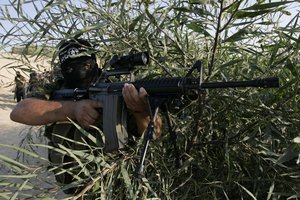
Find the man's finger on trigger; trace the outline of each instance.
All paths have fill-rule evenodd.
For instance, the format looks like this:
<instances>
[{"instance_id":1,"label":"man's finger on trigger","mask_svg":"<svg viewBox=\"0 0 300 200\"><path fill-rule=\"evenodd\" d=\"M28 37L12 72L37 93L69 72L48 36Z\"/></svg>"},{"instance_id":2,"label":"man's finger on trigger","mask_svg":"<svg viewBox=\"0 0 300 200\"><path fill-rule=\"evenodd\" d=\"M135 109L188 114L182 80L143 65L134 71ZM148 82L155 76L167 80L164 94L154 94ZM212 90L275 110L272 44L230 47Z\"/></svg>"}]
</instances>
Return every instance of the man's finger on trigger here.
<instances>
[{"instance_id":1,"label":"man's finger on trigger","mask_svg":"<svg viewBox=\"0 0 300 200\"><path fill-rule=\"evenodd\" d=\"M139 90L139 96L143 97L147 95L147 92L146 91L142 86Z\"/></svg>"},{"instance_id":2,"label":"man's finger on trigger","mask_svg":"<svg viewBox=\"0 0 300 200\"><path fill-rule=\"evenodd\" d=\"M137 101L138 93L138 92L134 86L135 85L129 84L128 83L128 88L127 93L128 97L127 95L129 101L131 102L135 102Z\"/></svg>"},{"instance_id":3,"label":"man's finger on trigger","mask_svg":"<svg viewBox=\"0 0 300 200\"><path fill-rule=\"evenodd\" d=\"M134 98L136 96L138 96L138 92L133 84L129 84L130 95Z\"/></svg>"},{"instance_id":4,"label":"man's finger on trigger","mask_svg":"<svg viewBox=\"0 0 300 200\"><path fill-rule=\"evenodd\" d=\"M128 83L125 83L123 86L122 90L122 94L125 95L127 93L128 87Z\"/></svg>"}]
</instances>

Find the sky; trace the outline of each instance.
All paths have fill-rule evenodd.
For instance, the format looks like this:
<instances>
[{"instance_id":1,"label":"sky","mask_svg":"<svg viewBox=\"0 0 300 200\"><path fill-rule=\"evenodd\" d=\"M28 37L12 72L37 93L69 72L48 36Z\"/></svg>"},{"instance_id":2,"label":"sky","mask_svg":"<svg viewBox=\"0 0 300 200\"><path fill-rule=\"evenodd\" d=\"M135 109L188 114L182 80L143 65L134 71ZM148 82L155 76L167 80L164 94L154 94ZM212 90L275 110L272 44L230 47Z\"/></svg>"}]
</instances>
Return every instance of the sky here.
<instances>
[{"instance_id":1,"label":"sky","mask_svg":"<svg viewBox=\"0 0 300 200\"><path fill-rule=\"evenodd\" d=\"M286 15L282 16L281 21L282 25L284 25L292 19L296 14L300 12L300 1L290 4L286 10L287 10L292 13L290 16ZM36 15L36 10L32 5L31 3L24 3L22 7L23 9L24 14L27 15L32 18ZM0 22L4 27L7 30L11 30L9 29L13 28L13 25L6 21L0 20ZM1 9L5 9L5 5L9 5L11 0L0 0L0 7ZM41 1L36 0L36 5L40 7L41 10L43 6L41 5L46 3L49 1L43 0L39 0ZM9 8L8 6L9 12L10 12L12 17L17 16L17 12L12 8L11 7ZM3 27L0 26L0 35L4 33ZM249 2L249 6L250 5L255 3L255 0L250 0ZM80 0L74 0L71 2L76 2L74 3L79 4ZM19 2L19 0L15 0L15 2ZM271 2L276 2L273 0L271 0ZM0 19L1 17L1 11L0 13ZM26 1L21 1L24 2ZM31 0L33 1L35 0Z\"/></svg>"},{"instance_id":2,"label":"sky","mask_svg":"<svg viewBox=\"0 0 300 200\"><path fill-rule=\"evenodd\" d=\"M300 1L296 2L295 2L289 5L286 10L287 10L293 14L291 16L285 15L284 14L282 22L286 21L290 19L298 13L300 12ZM35 9L31 3L24 3L22 6L23 9L25 14L31 17L33 17L37 14L36 13ZM1 0L0 3L1 10L5 8L5 5L9 5L11 0ZM38 6L41 8L44 6L41 4L45 4L45 0L41 0L39 4L39 1L35 1L37 6ZM9 11L10 12L12 16L16 16L17 12L13 9L14 8L8 7ZM255 3L255 0L250 0L249 2L249 6L250 5ZM79 3L80 0L74 0L72 1L76 4L80 4ZM5 24L6 25L10 25L9 24L4 22ZM276 2L273 0L271 0L271 2ZM16 0L17 3L20 0ZM22 2L24 2L23 0ZM1 28L0 30L1 32Z\"/></svg>"},{"instance_id":3,"label":"sky","mask_svg":"<svg viewBox=\"0 0 300 200\"><path fill-rule=\"evenodd\" d=\"M2 11L3 10L8 9L9 13L10 13L11 17L17 17L17 12L11 7L6 5L9 5L9 1L7 0L0 0L0 7ZM34 7L30 4L23 4L24 12L31 17L34 17L36 14ZM2 20L0 19L0 23L2 24L7 31L14 27L13 26L10 22L9 22L5 20ZM2 26L1 28L0 26L0 35L2 35L4 31ZM3 18L2 12L1 10L0 16L1 19L2 16Z\"/></svg>"}]
</instances>

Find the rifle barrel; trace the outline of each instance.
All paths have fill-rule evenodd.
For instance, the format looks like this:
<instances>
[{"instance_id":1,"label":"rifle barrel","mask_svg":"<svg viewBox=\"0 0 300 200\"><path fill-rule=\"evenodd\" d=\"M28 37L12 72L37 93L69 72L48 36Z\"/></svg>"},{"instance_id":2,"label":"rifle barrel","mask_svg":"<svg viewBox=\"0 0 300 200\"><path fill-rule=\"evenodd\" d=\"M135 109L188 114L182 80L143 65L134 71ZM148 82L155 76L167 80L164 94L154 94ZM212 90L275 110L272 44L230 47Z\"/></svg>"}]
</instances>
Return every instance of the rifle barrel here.
<instances>
[{"instance_id":1,"label":"rifle barrel","mask_svg":"<svg viewBox=\"0 0 300 200\"><path fill-rule=\"evenodd\" d=\"M239 87L259 87L268 88L279 87L279 81L277 77L271 77L269 78L257 79L246 81L238 81L220 82L211 82L203 83L201 84L201 88L220 88Z\"/></svg>"}]
</instances>

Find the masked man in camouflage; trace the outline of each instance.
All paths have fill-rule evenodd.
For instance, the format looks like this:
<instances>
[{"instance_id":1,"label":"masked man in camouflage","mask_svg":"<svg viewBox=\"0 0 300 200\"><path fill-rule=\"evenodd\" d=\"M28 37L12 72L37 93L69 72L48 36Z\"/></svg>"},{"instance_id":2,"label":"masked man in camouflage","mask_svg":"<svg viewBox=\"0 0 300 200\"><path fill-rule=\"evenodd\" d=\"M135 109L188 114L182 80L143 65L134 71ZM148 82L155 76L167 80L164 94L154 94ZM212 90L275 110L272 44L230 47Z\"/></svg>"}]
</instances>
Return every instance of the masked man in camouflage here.
<instances>
[{"instance_id":1,"label":"masked man in camouflage","mask_svg":"<svg viewBox=\"0 0 300 200\"><path fill-rule=\"evenodd\" d=\"M85 40L79 39L74 39L64 42L59 49L59 57L61 70L64 80L57 84L45 87L43 91L35 94L34 97L27 98L16 106L11 113L10 116L13 121L29 125L47 125L46 131L46 135L50 140L51 145L55 147L62 145L68 148L79 150L84 148L61 138L69 138L73 140L82 142L82 135L79 131L68 119L69 118L74 121L86 130L97 136L90 127L90 125L99 125L102 116L99 112L103 106L103 102L85 99L79 101L69 100L60 101L56 100L52 100L53 91L64 88L73 89L75 88L86 89L98 79L101 71L98 67L96 61L96 57L92 50L91 44ZM132 84L125 84L123 90L123 97L130 114L128 117L128 132L133 135L140 136L146 128L150 120L147 111L147 106L145 98L147 93L142 87L139 92ZM49 158L51 162L58 166L63 166L67 168L72 166L62 164L73 160L69 157L54 151L49 150ZM68 173L62 173L56 176L57 181L66 185L74 180ZM160 126L161 122L159 117L155 127L157 133L160 133ZM57 138L56 134L62 136Z\"/></svg>"}]
</instances>

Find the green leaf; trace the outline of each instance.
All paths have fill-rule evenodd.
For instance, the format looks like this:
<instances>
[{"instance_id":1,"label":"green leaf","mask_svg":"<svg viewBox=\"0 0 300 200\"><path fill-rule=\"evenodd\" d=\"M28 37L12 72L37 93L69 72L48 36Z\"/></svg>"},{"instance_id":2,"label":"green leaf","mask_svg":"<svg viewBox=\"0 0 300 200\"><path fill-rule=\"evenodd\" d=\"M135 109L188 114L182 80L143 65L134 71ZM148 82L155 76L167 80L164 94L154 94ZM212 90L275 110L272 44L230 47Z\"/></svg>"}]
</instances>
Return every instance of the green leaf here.
<instances>
[{"instance_id":1,"label":"green leaf","mask_svg":"<svg viewBox=\"0 0 300 200\"><path fill-rule=\"evenodd\" d=\"M262 10L250 12L246 11L239 10L241 11L237 11L235 15L234 14L234 18L238 19L249 18L253 18L264 15L265 14L273 12L273 10Z\"/></svg>"},{"instance_id":2,"label":"green leaf","mask_svg":"<svg viewBox=\"0 0 300 200\"><path fill-rule=\"evenodd\" d=\"M256 198L252 192L250 191L245 187L239 183L237 182L235 182L238 186L242 188L252 199L256 200Z\"/></svg>"},{"instance_id":3,"label":"green leaf","mask_svg":"<svg viewBox=\"0 0 300 200\"><path fill-rule=\"evenodd\" d=\"M104 144L103 143L103 142L101 144L101 141L97 140L96 137L91 134L85 130L80 126L72 120L69 117L68 120L72 122L72 123L80 132L81 133L85 136L91 141L99 147ZM100 135L101 133L102 137L102 141L105 141L104 140L104 135L100 129L95 126L90 126L93 128L97 130ZM77 141L72 141L75 142Z\"/></svg>"},{"instance_id":4,"label":"green leaf","mask_svg":"<svg viewBox=\"0 0 300 200\"><path fill-rule=\"evenodd\" d=\"M294 63L289 59L291 58L288 58L286 62L285 67L286 67L290 70L292 75L296 77L300 77L299 76L297 69L294 67L296 67Z\"/></svg>"},{"instance_id":5,"label":"green leaf","mask_svg":"<svg viewBox=\"0 0 300 200\"><path fill-rule=\"evenodd\" d=\"M174 7L173 9L178 11L187 12L194 12L192 10L186 7Z\"/></svg>"},{"instance_id":6,"label":"green leaf","mask_svg":"<svg viewBox=\"0 0 300 200\"><path fill-rule=\"evenodd\" d=\"M210 0L189 0L189 3L192 4L206 4L210 3Z\"/></svg>"},{"instance_id":7,"label":"green leaf","mask_svg":"<svg viewBox=\"0 0 300 200\"><path fill-rule=\"evenodd\" d=\"M208 33L210 32L207 32L201 24L200 22L193 21L186 25L187 27L195 32L204 34L206 36L212 36Z\"/></svg>"},{"instance_id":8,"label":"green leaf","mask_svg":"<svg viewBox=\"0 0 300 200\"><path fill-rule=\"evenodd\" d=\"M0 188L1 186L4 187L14 188L18 188L23 184L17 183L10 183L12 182L8 183L4 182L0 182ZM25 188L23 189L30 190L34 189L34 187L32 186L27 185L23 187Z\"/></svg>"},{"instance_id":9,"label":"green leaf","mask_svg":"<svg viewBox=\"0 0 300 200\"><path fill-rule=\"evenodd\" d=\"M8 199L6 200L10 199L10 195L13 193L9 192L0 192L0 197L4 198L2 199Z\"/></svg>"},{"instance_id":10,"label":"green leaf","mask_svg":"<svg viewBox=\"0 0 300 200\"><path fill-rule=\"evenodd\" d=\"M174 7L171 9L175 9L174 10L182 12L189 13L201 16L213 16L212 13L204 9L198 7L193 9L192 9L188 7Z\"/></svg>"},{"instance_id":11,"label":"green leaf","mask_svg":"<svg viewBox=\"0 0 300 200\"><path fill-rule=\"evenodd\" d=\"M223 41L224 43L227 42L234 42L244 39L246 35L250 33L248 30L249 29L244 28L246 29L241 29L239 30L235 33L234 34L227 38Z\"/></svg>"},{"instance_id":12,"label":"green leaf","mask_svg":"<svg viewBox=\"0 0 300 200\"><path fill-rule=\"evenodd\" d=\"M127 189L129 190L130 196L133 196L133 188L131 182L131 180L129 176L128 172L125 168L124 162L122 162L121 169L121 173L125 184Z\"/></svg>"},{"instance_id":13,"label":"green leaf","mask_svg":"<svg viewBox=\"0 0 300 200\"><path fill-rule=\"evenodd\" d=\"M19 167L21 167L25 169L30 169L29 167L17 161L15 161L15 160L8 157L0 154L0 160L4 160L2 161L15 165Z\"/></svg>"},{"instance_id":14,"label":"green leaf","mask_svg":"<svg viewBox=\"0 0 300 200\"><path fill-rule=\"evenodd\" d=\"M74 158L74 159L76 162L81 168L81 169L85 169L83 162L82 161L84 160L80 160L79 157L78 157L72 152L75 150L67 148L64 146L60 144L58 144L58 147L68 153L66 154L68 155L73 158Z\"/></svg>"},{"instance_id":15,"label":"green leaf","mask_svg":"<svg viewBox=\"0 0 300 200\"><path fill-rule=\"evenodd\" d=\"M278 49L279 51L279 46L278 45L274 45L276 46L272 47L272 51L271 54L272 52L269 62L268 66L269 64L269 66L273 64L277 57Z\"/></svg>"},{"instance_id":16,"label":"green leaf","mask_svg":"<svg viewBox=\"0 0 300 200\"><path fill-rule=\"evenodd\" d=\"M134 19L130 25L129 26L129 32L130 32L134 31L135 27L136 26L139 21L140 23L140 20L142 20L144 16L144 14L142 14L140 15Z\"/></svg>"},{"instance_id":17,"label":"green leaf","mask_svg":"<svg viewBox=\"0 0 300 200\"><path fill-rule=\"evenodd\" d=\"M25 180L15 193L13 195L10 199L13 200L17 198L19 193L23 190L24 186L25 188L27 183L28 183L29 179Z\"/></svg>"},{"instance_id":18,"label":"green leaf","mask_svg":"<svg viewBox=\"0 0 300 200\"><path fill-rule=\"evenodd\" d=\"M242 10L264 10L272 8L278 8L280 6L292 3L295 1L286 1L284 2L274 2L263 4L255 4L252 6L248 7Z\"/></svg>"},{"instance_id":19,"label":"green leaf","mask_svg":"<svg viewBox=\"0 0 300 200\"><path fill-rule=\"evenodd\" d=\"M297 148L296 149L294 145L290 145L285 151L277 160L275 164L279 164L277 165L283 164L283 163L291 160L296 158L299 154L299 150Z\"/></svg>"},{"instance_id":20,"label":"green leaf","mask_svg":"<svg viewBox=\"0 0 300 200\"><path fill-rule=\"evenodd\" d=\"M147 15L151 22L152 23L157 26L158 25L155 17L150 13L148 9L145 10L145 11Z\"/></svg>"},{"instance_id":21,"label":"green leaf","mask_svg":"<svg viewBox=\"0 0 300 200\"><path fill-rule=\"evenodd\" d=\"M268 196L267 195L267 200L271 199L274 189L274 181L273 181L269 189Z\"/></svg>"},{"instance_id":22,"label":"green leaf","mask_svg":"<svg viewBox=\"0 0 300 200\"><path fill-rule=\"evenodd\" d=\"M34 153L34 152L26 150L26 149L16 146L7 144L0 144L0 146L11 148L16 150L27 155L31 156L31 157L46 161L47 161L49 160L43 157L38 154Z\"/></svg>"},{"instance_id":23,"label":"green leaf","mask_svg":"<svg viewBox=\"0 0 300 200\"><path fill-rule=\"evenodd\" d=\"M4 178L19 179L24 179L33 178L37 176L37 174L27 174L13 175L8 174L6 175L0 175L0 178Z\"/></svg>"},{"instance_id":24,"label":"green leaf","mask_svg":"<svg viewBox=\"0 0 300 200\"><path fill-rule=\"evenodd\" d=\"M92 25L83 27L83 28L74 32L74 35L82 35L84 33L89 32L95 30L101 29L101 28L105 27L106 24L102 22L99 22Z\"/></svg>"},{"instance_id":25,"label":"green leaf","mask_svg":"<svg viewBox=\"0 0 300 200\"><path fill-rule=\"evenodd\" d=\"M220 66L219 68L223 68L234 65L243 61L243 59L234 59L236 60L232 60L225 63Z\"/></svg>"}]
</instances>

